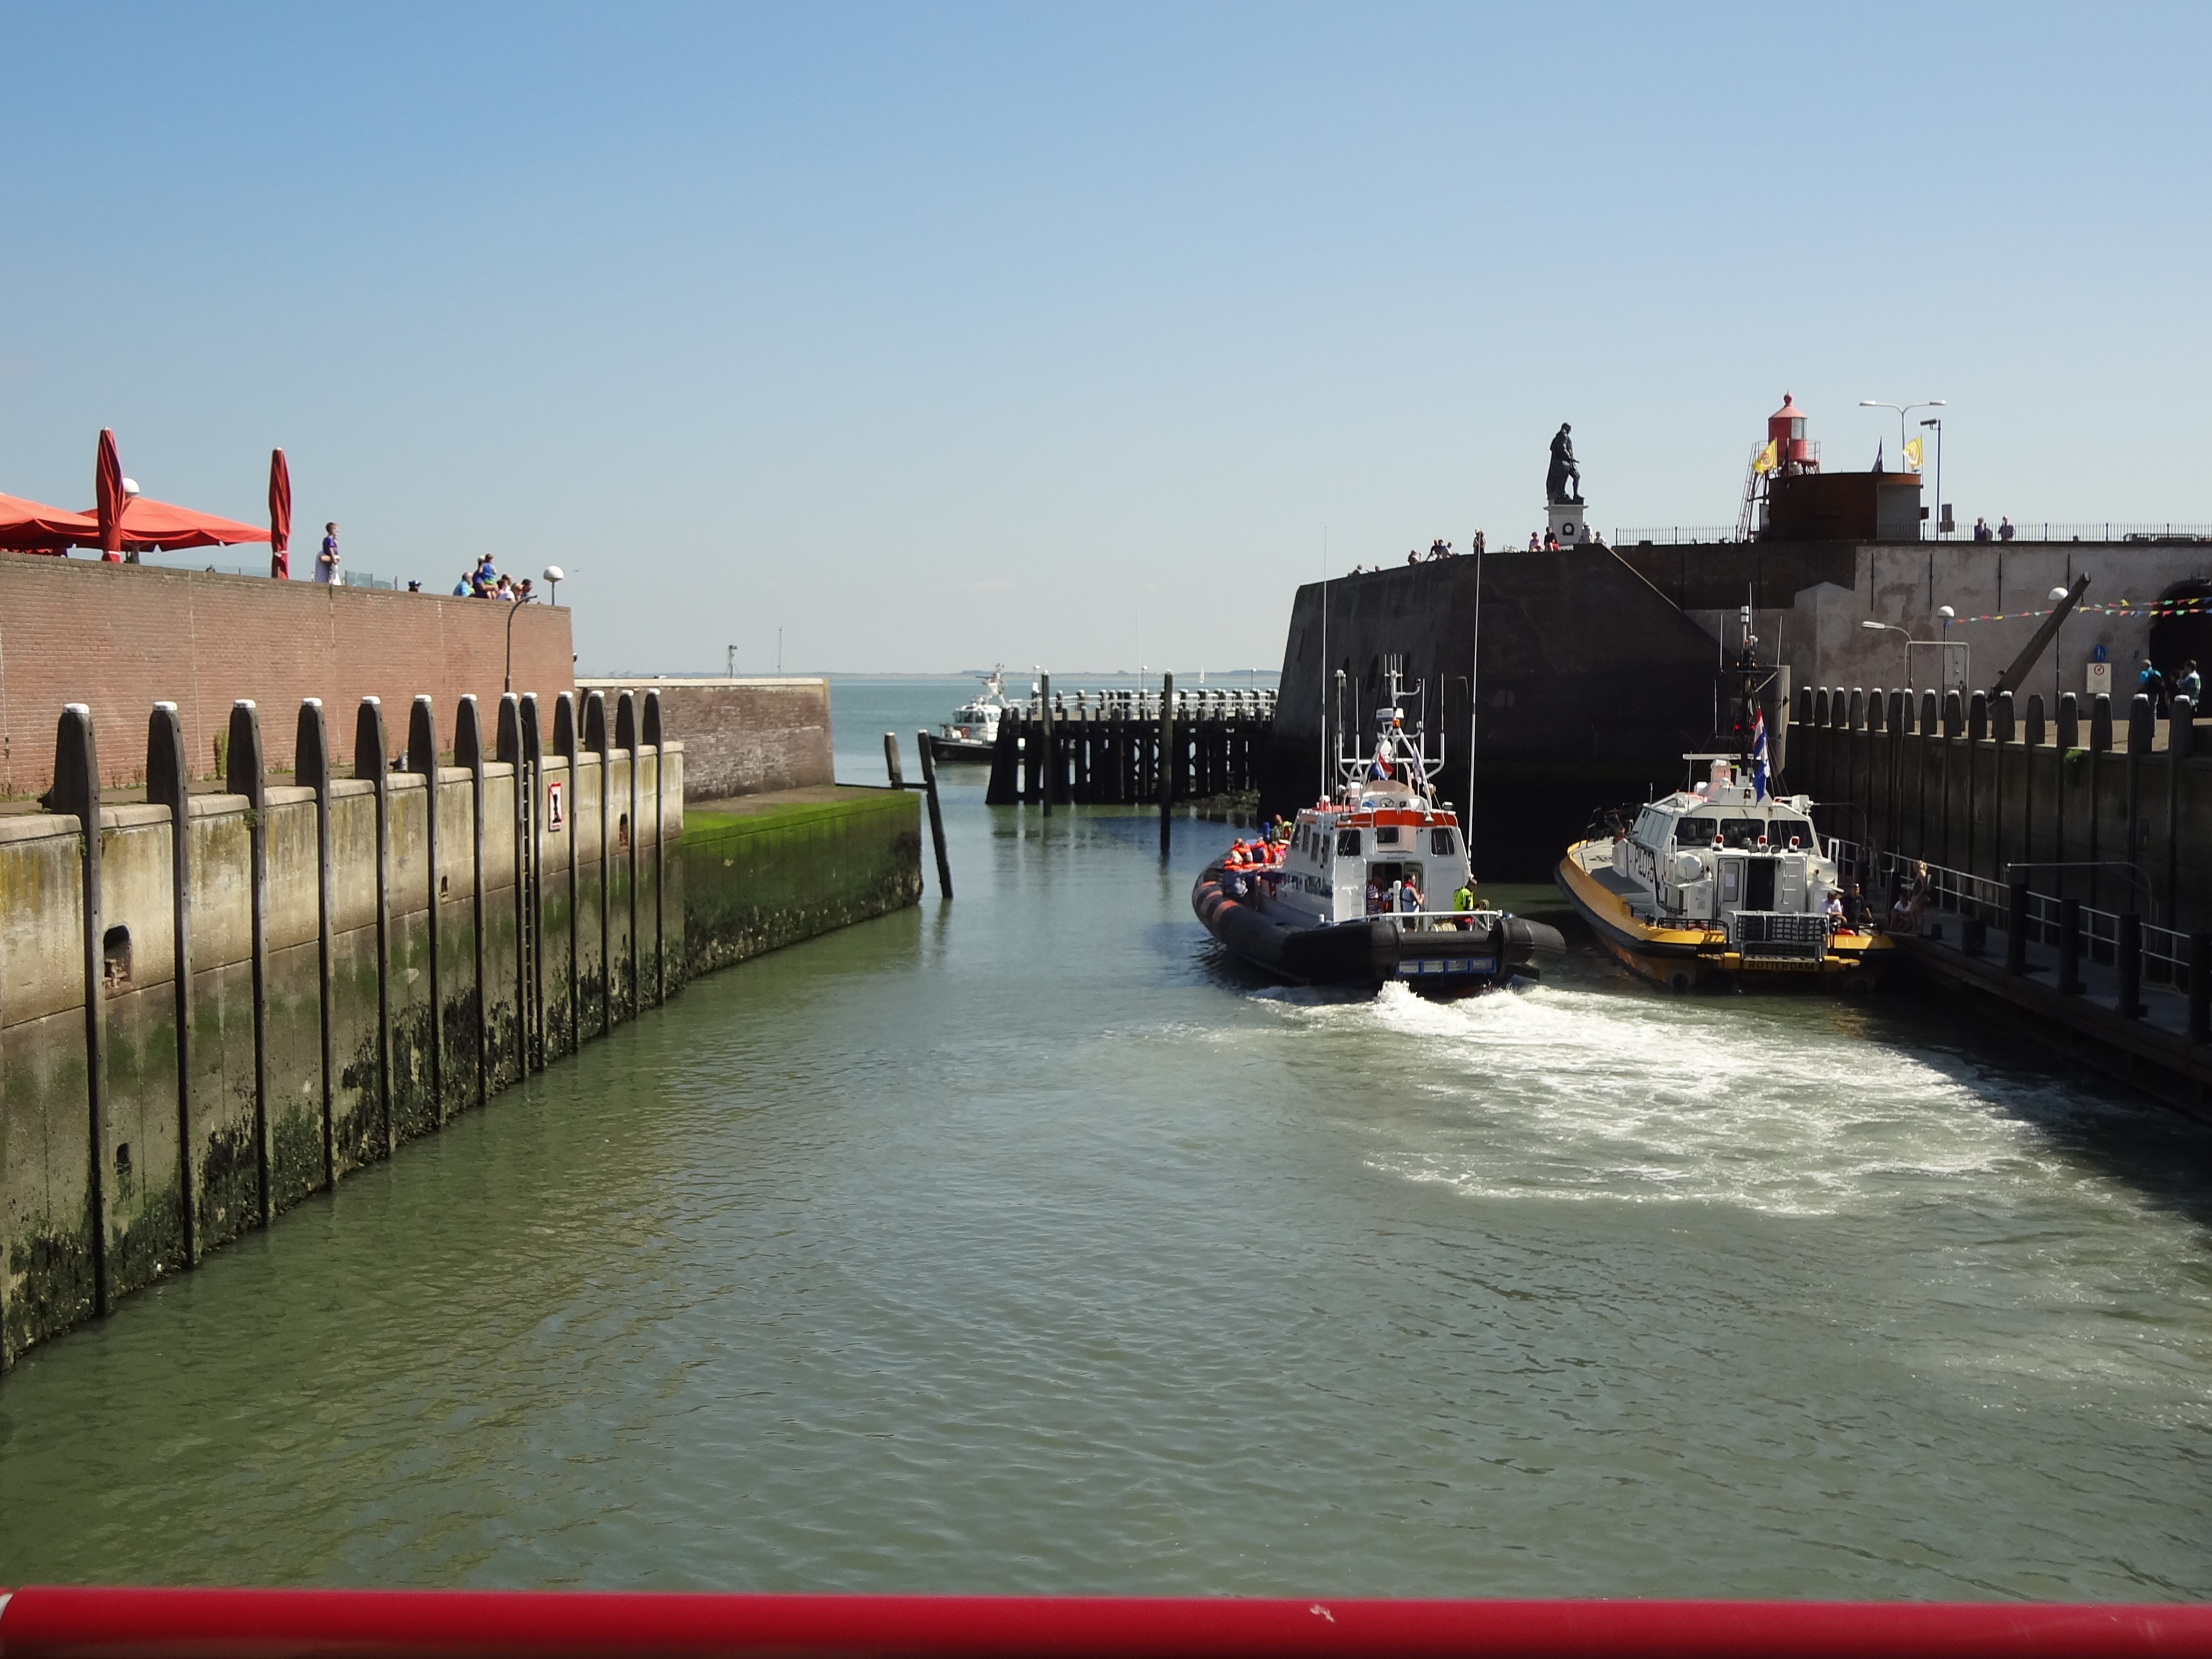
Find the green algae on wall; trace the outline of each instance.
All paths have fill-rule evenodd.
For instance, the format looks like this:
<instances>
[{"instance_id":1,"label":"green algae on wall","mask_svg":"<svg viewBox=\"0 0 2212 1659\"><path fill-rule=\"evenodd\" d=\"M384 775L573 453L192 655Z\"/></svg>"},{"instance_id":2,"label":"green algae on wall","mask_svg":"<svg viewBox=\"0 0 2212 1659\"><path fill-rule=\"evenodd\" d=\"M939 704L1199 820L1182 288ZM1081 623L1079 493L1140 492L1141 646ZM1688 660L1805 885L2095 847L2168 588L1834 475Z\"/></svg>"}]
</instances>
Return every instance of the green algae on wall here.
<instances>
[{"instance_id":1,"label":"green algae on wall","mask_svg":"<svg viewBox=\"0 0 2212 1659\"><path fill-rule=\"evenodd\" d=\"M690 807L680 837L686 973L691 976L917 902L921 890L920 796L911 792L854 789L832 799L780 804L738 815Z\"/></svg>"}]
</instances>

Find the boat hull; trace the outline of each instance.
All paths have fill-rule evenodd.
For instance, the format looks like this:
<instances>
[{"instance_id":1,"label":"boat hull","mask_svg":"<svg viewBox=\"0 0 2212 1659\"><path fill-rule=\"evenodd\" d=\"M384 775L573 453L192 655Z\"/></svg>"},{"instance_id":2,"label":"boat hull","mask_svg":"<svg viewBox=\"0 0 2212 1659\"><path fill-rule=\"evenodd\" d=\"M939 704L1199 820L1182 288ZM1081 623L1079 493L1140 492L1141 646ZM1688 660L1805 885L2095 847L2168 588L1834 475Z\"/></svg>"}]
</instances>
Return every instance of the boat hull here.
<instances>
[{"instance_id":1,"label":"boat hull","mask_svg":"<svg viewBox=\"0 0 2212 1659\"><path fill-rule=\"evenodd\" d=\"M1564 950L1564 939L1552 927L1515 916L1478 915L1472 927L1428 932L1406 928L1393 916L1377 915L1323 927L1287 927L1248 899L1233 898L1223 889L1218 865L1202 872L1193 890L1193 909L1215 939L1244 962L1297 983L1379 986L1395 978L1421 991L1442 993L1477 989L1530 971L1539 951Z\"/></svg>"},{"instance_id":2,"label":"boat hull","mask_svg":"<svg viewBox=\"0 0 2212 1659\"><path fill-rule=\"evenodd\" d=\"M1572 848L1554 870L1555 883L1602 949L1638 975L1673 990L1687 991L1710 985L1775 989L1807 988L1859 994L1876 987L1894 951L1891 941L1881 936L1843 934L1821 957L1798 959L1748 958L1729 945L1724 933L1714 927L1667 928L1645 922L1633 915L1622 897L1596 879L1577 855L1593 842Z\"/></svg>"},{"instance_id":3,"label":"boat hull","mask_svg":"<svg viewBox=\"0 0 2212 1659\"><path fill-rule=\"evenodd\" d=\"M971 763L988 763L994 758L995 744L987 742L939 736L933 738L931 746L935 758L941 762Z\"/></svg>"}]
</instances>

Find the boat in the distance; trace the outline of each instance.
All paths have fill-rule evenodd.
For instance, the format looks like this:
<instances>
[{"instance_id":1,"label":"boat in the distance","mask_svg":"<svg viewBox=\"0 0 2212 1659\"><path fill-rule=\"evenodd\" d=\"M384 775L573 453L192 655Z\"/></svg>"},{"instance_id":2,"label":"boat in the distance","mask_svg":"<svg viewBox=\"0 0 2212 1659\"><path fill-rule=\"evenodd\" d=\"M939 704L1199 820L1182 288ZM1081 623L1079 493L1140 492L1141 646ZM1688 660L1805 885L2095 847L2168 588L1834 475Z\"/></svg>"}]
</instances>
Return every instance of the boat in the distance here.
<instances>
[{"instance_id":1,"label":"boat in the distance","mask_svg":"<svg viewBox=\"0 0 2212 1659\"><path fill-rule=\"evenodd\" d=\"M1612 823L1569 848L1556 871L1556 882L1604 949L1637 974L1678 991L1702 986L1815 986L1855 993L1871 988L1894 953L1891 939L1845 922L1853 904L1812 823L1810 798L1766 794L1762 764L1748 780L1729 756L1688 757L1711 763L1706 781L1612 817Z\"/></svg>"},{"instance_id":2,"label":"boat in the distance","mask_svg":"<svg viewBox=\"0 0 2212 1659\"><path fill-rule=\"evenodd\" d=\"M1268 972L1295 982L1379 985L1395 979L1431 994L1474 990L1531 972L1536 953L1565 948L1555 928L1486 907L1456 909L1453 895L1472 884L1469 854L1460 818L1450 803L1438 803L1432 781L1443 757L1425 755L1421 722L1407 729L1400 672L1394 659L1385 671L1386 702L1376 712L1374 744L1334 757L1334 789L1298 813L1286 842L1266 842L1207 865L1193 888L1193 908L1212 934L1236 956Z\"/></svg>"},{"instance_id":3,"label":"boat in the distance","mask_svg":"<svg viewBox=\"0 0 2212 1659\"><path fill-rule=\"evenodd\" d=\"M1003 690L1003 665L999 665L990 675L982 677L984 691L957 709L951 720L941 725L932 746L937 757L942 760L988 762L993 756L1000 719L1015 707L1006 699Z\"/></svg>"}]
</instances>

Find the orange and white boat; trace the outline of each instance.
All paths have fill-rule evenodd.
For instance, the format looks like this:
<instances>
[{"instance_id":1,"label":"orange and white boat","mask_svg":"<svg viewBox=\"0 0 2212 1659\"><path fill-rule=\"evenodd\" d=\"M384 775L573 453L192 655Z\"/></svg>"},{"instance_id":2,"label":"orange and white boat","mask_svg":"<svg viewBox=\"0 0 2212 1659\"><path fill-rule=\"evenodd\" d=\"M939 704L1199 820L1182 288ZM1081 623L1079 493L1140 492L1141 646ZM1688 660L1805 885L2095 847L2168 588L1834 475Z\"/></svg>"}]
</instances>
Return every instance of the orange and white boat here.
<instances>
[{"instance_id":1,"label":"orange and white boat","mask_svg":"<svg viewBox=\"0 0 2212 1659\"><path fill-rule=\"evenodd\" d=\"M1470 854L1462 823L1451 803L1438 803L1432 781L1443 758L1425 754L1419 718L1408 730L1400 675L1394 664L1386 672L1387 702L1376 713L1374 746L1337 754L1335 788L1298 814L1286 840L1241 843L1200 873L1192 900L1199 918L1226 948L1257 966L1296 982L1379 984L1395 979L1433 993L1476 989L1528 971L1538 951L1565 948L1556 929L1472 902Z\"/></svg>"}]
</instances>

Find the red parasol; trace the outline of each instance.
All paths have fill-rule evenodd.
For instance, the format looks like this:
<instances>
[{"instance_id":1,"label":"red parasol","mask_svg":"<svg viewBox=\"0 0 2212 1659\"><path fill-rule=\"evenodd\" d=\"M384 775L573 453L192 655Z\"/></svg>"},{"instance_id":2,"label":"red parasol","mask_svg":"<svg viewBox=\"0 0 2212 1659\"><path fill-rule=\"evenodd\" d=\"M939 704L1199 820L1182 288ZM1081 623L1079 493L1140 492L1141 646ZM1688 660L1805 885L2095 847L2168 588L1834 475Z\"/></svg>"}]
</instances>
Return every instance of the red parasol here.
<instances>
[{"instance_id":1,"label":"red parasol","mask_svg":"<svg viewBox=\"0 0 2212 1659\"><path fill-rule=\"evenodd\" d=\"M140 495L130 498L116 528L121 547L135 551L161 550L269 541L270 529L196 511Z\"/></svg>"},{"instance_id":2,"label":"red parasol","mask_svg":"<svg viewBox=\"0 0 2212 1659\"><path fill-rule=\"evenodd\" d=\"M292 510L291 485L284 452L280 448L272 449L269 488L272 579L289 580L289 544Z\"/></svg>"},{"instance_id":3,"label":"red parasol","mask_svg":"<svg viewBox=\"0 0 2212 1659\"><path fill-rule=\"evenodd\" d=\"M0 495L0 549L59 554L68 545L96 542L100 527L94 518L19 498Z\"/></svg>"},{"instance_id":4,"label":"red parasol","mask_svg":"<svg viewBox=\"0 0 2212 1659\"><path fill-rule=\"evenodd\" d=\"M118 448L112 429L104 428L100 431L96 461L96 515L98 522L98 542L104 562L120 562L123 543L120 521L127 500Z\"/></svg>"}]
</instances>

